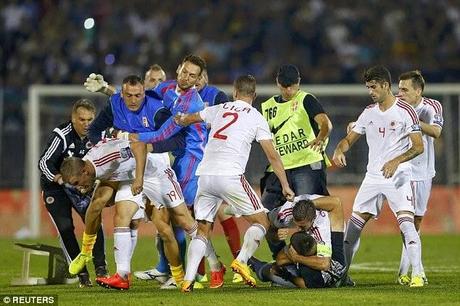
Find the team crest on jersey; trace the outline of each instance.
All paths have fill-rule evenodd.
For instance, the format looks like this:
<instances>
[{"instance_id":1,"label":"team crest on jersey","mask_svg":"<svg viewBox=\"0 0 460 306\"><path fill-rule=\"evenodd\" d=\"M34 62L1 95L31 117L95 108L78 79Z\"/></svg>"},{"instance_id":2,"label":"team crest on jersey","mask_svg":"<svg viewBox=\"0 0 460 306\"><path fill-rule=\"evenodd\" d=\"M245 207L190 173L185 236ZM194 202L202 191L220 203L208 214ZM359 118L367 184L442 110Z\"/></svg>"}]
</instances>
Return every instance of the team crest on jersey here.
<instances>
[{"instance_id":1,"label":"team crest on jersey","mask_svg":"<svg viewBox=\"0 0 460 306\"><path fill-rule=\"evenodd\" d=\"M147 117L143 116L142 118L143 126L147 128L149 127L149 123Z\"/></svg>"},{"instance_id":2,"label":"team crest on jersey","mask_svg":"<svg viewBox=\"0 0 460 306\"><path fill-rule=\"evenodd\" d=\"M130 148L128 147L124 147L126 148L121 148L120 151L120 156L123 158L132 158L133 156L133 155Z\"/></svg>"},{"instance_id":3,"label":"team crest on jersey","mask_svg":"<svg viewBox=\"0 0 460 306\"><path fill-rule=\"evenodd\" d=\"M93 146L93 145L89 140L85 145L85 146L87 149L91 149Z\"/></svg>"},{"instance_id":4,"label":"team crest on jersey","mask_svg":"<svg viewBox=\"0 0 460 306\"><path fill-rule=\"evenodd\" d=\"M294 100L291 106L291 110L293 111L296 111L298 107L298 101L295 100L295 102Z\"/></svg>"},{"instance_id":5,"label":"team crest on jersey","mask_svg":"<svg viewBox=\"0 0 460 306\"><path fill-rule=\"evenodd\" d=\"M439 114L435 114L433 119L434 123L442 126L442 116Z\"/></svg>"},{"instance_id":6,"label":"team crest on jersey","mask_svg":"<svg viewBox=\"0 0 460 306\"><path fill-rule=\"evenodd\" d=\"M48 196L45 200L47 204L51 204L54 203L55 200L54 197Z\"/></svg>"}]
</instances>

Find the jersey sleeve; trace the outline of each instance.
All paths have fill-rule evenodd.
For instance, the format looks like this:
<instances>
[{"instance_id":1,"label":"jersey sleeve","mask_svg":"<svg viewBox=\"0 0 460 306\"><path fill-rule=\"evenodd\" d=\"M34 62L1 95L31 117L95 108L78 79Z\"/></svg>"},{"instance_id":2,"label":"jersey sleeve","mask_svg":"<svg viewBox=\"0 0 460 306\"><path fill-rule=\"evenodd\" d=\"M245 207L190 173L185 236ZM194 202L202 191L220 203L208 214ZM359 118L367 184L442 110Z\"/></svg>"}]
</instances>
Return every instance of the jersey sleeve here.
<instances>
[{"instance_id":1,"label":"jersey sleeve","mask_svg":"<svg viewBox=\"0 0 460 306\"><path fill-rule=\"evenodd\" d=\"M170 138L175 135L182 130L183 127L175 123L174 118L170 117L158 130L150 132L147 132L139 133L139 140L146 143L156 143Z\"/></svg>"},{"instance_id":2,"label":"jersey sleeve","mask_svg":"<svg viewBox=\"0 0 460 306\"><path fill-rule=\"evenodd\" d=\"M64 145L64 141L57 133L53 133L44 152L43 153L39 161L39 167L40 171L44 174L47 179L52 182L54 179L55 175L59 173L59 161L64 150L65 150Z\"/></svg>"},{"instance_id":3,"label":"jersey sleeve","mask_svg":"<svg viewBox=\"0 0 460 306\"><path fill-rule=\"evenodd\" d=\"M255 138L257 142L261 141L262 140L268 140L272 139L272 134L269 127L268 123L265 119L261 114L257 112L257 118L258 122L257 127Z\"/></svg>"},{"instance_id":4,"label":"jersey sleeve","mask_svg":"<svg viewBox=\"0 0 460 306\"><path fill-rule=\"evenodd\" d=\"M91 143L94 144L98 143L102 138L102 132L109 128L113 126L113 112L111 106L110 99L106 106L98 115L89 127L88 132L88 137Z\"/></svg>"},{"instance_id":5,"label":"jersey sleeve","mask_svg":"<svg viewBox=\"0 0 460 306\"><path fill-rule=\"evenodd\" d=\"M443 116L442 105L437 101L431 100L430 103L432 107L428 107L429 122L427 122L428 124L433 125L437 125L441 127L442 129L444 123Z\"/></svg>"},{"instance_id":6,"label":"jersey sleeve","mask_svg":"<svg viewBox=\"0 0 460 306\"><path fill-rule=\"evenodd\" d=\"M402 111L404 123L405 123L405 131L406 133L410 133L421 132L418 116L414 108L408 104L404 106Z\"/></svg>"},{"instance_id":7,"label":"jersey sleeve","mask_svg":"<svg viewBox=\"0 0 460 306\"><path fill-rule=\"evenodd\" d=\"M362 135L366 133L366 124L365 120L366 116L366 111L364 110L360 115L355 123L355 124L352 130L353 131L357 133Z\"/></svg>"},{"instance_id":8,"label":"jersey sleeve","mask_svg":"<svg viewBox=\"0 0 460 306\"><path fill-rule=\"evenodd\" d=\"M316 97L310 94L307 94L304 99L303 102L304 107L310 119L310 120L314 120L315 116L321 113L326 113Z\"/></svg>"},{"instance_id":9,"label":"jersey sleeve","mask_svg":"<svg viewBox=\"0 0 460 306\"><path fill-rule=\"evenodd\" d=\"M207 124L211 124L211 123L215 118L217 114L220 109L220 106L218 105L214 105L216 106L207 107L200 111L199 114L203 121Z\"/></svg>"}]
</instances>

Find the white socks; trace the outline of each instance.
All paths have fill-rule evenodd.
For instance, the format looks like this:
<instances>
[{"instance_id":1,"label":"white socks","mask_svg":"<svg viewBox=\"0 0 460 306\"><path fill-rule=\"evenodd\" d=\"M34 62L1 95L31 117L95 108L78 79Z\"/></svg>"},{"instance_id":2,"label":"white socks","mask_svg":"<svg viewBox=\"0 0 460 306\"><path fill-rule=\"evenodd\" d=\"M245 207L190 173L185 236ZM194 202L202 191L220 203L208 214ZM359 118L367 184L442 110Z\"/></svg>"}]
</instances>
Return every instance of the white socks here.
<instances>
[{"instance_id":1,"label":"white socks","mask_svg":"<svg viewBox=\"0 0 460 306\"><path fill-rule=\"evenodd\" d=\"M420 238L415 228L413 221L413 216L408 214L400 214L397 218L401 231L403 235L405 248L409 259L409 262L412 267L412 275L422 275L421 256L421 245Z\"/></svg>"},{"instance_id":2,"label":"white socks","mask_svg":"<svg viewBox=\"0 0 460 306\"><path fill-rule=\"evenodd\" d=\"M260 244L260 241L265 237L266 231L264 227L260 224L254 223L248 229L245 234L243 244L241 250L236 259L240 262L246 264L249 258L253 255Z\"/></svg>"},{"instance_id":3,"label":"white socks","mask_svg":"<svg viewBox=\"0 0 460 306\"><path fill-rule=\"evenodd\" d=\"M114 227L114 256L117 268L117 272L122 278L127 278L130 271L130 263L132 248L131 231L129 227Z\"/></svg>"},{"instance_id":4,"label":"white socks","mask_svg":"<svg viewBox=\"0 0 460 306\"><path fill-rule=\"evenodd\" d=\"M186 272L184 280L191 281L195 280L195 276L199 265L201 260L205 254L208 242L207 239L201 236L195 236L191 241L188 248L187 257L187 261Z\"/></svg>"}]
</instances>

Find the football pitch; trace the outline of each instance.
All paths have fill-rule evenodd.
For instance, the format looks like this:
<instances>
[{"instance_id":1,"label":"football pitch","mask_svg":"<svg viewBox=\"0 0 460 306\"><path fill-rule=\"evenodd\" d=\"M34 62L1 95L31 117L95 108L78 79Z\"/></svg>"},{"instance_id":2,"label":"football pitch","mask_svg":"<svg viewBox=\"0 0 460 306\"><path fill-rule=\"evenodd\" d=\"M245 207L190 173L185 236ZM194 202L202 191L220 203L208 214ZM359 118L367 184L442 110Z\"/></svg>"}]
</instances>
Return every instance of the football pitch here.
<instances>
[{"instance_id":1,"label":"football pitch","mask_svg":"<svg viewBox=\"0 0 460 306\"><path fill-rule=\"evenodd\" d=\"M258 282L258 288L249 288L242 284L231 284L232 273L227 271L224 288L196 290L190 294L183 294L176 290L161 290L155 281L143 281L134 279L131 289L124 291L109 290L98 286L81 289L76 284L70 285L31 286L17 287L10 286L11 278L21 276L22 252L13 249L13 240L4 238L0 240L0 295L57 295L57 305L197 305L201 306L268 305L384 305L460 305L460 235L423 236L423 256L426 273L430 283L422 288L408 288L395 283L401 246L400 236L369 236L363 235L360 248L349 273L357 285L353 288L315 289L285 289L272 287L267 283ZM152 267L156 254L152 239L145 237L139 239L132 263L133 271ZM47 272L47 258L40 256L32 256L31 276L45 276ZM222 260L228 267L231 261L230 254L224 238L217 236L214 240L215 247ZM107 252L110 272L114 271L112 240L107 240ZM255 256L266 260L270 258L268 249L264 241ZM31 241L20 241L26 243L36 242L57 245L57 239L48 238ZM0 304L6 305L1 298ZM91 266L89 271L94 274Z\"/></svg>"}]
</instances>

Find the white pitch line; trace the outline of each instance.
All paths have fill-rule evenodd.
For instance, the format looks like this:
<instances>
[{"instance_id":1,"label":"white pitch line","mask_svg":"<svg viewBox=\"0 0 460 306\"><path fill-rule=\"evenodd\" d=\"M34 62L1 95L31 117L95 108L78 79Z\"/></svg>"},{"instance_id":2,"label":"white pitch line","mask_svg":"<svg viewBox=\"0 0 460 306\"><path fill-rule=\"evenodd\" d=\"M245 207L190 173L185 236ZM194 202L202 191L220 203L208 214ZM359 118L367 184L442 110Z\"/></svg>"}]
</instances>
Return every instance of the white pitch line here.
<instances>
[{"instance_id":1,"label":"white pitch line","mask_svg":"<svg viewBox=\"0 0 460 306\"><path fill-rule=\"evenodd\" d=\"M398 272L399 262L363 262L365 263L351 264L351 270L369 271L384 272ZM444 273L456 272L460 272L460 266L444 266L430 267L424 266L425 272Z\"/></svg>"}]
</instances>

